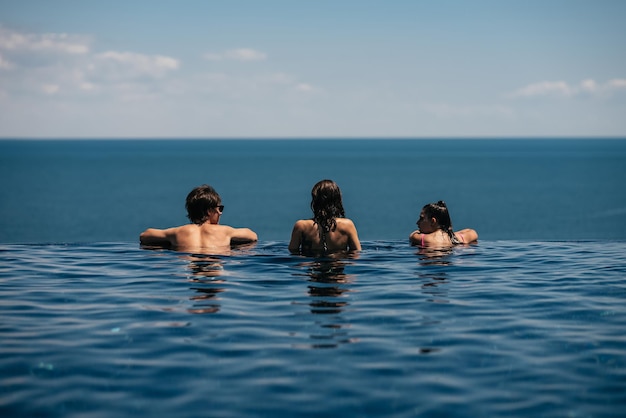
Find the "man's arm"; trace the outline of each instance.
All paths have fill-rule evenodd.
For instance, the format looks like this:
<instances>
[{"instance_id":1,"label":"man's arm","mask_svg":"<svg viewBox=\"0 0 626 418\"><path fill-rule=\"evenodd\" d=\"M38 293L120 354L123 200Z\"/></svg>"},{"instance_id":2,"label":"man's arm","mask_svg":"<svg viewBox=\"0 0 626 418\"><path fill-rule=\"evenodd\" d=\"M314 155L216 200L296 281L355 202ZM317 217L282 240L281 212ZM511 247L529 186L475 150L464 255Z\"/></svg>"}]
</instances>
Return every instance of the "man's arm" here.
<instances>
[{"instance_id":1,"label":"man's arm","mask_svg":"<svg viewBox=\"0 0 626 418\"><path fill-rule=\"evenodd\" d=\"M164 229L166 230L150 228L140 234L140 244L144 245L163 246L170 246L174 244L173 240L174 232L174 228Z\"/></svg>"},{"instance_id":2,"label":"man's arm","mask_svg":"<svg viewBox=\"0 0 626 418\"><path fill-rule=\"evenodd\" d=\"M255 242L258 240L257 234L249 228L232 228L231 233L231 243L238 244L242 243Z\"/></svg>"}]
</instances>

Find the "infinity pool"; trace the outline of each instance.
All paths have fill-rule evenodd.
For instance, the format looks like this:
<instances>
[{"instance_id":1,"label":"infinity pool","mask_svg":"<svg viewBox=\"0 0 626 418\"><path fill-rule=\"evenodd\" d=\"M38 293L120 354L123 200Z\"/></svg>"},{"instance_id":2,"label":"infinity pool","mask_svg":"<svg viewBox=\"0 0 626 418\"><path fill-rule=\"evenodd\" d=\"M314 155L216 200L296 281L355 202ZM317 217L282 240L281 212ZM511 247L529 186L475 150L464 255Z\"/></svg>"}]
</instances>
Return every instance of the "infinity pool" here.
<instances>
[{"instance_id":1,"label":"infinity pool","mask_svg":"<svg viewBox=\"0 0 626 418\"><path fill-rule=\"evenodd\" d=\"M285 242L263 242L222 255L202 255L140 249L135 243L55 245L0 245L0 415L66 417L197 417L298 416L597 417L624 416L626 409L626 242L558 242L489 241L445 252L421 252L402 241L366 241L359 257L314 259L288 255Z\"/></svg>"}]
</instances>

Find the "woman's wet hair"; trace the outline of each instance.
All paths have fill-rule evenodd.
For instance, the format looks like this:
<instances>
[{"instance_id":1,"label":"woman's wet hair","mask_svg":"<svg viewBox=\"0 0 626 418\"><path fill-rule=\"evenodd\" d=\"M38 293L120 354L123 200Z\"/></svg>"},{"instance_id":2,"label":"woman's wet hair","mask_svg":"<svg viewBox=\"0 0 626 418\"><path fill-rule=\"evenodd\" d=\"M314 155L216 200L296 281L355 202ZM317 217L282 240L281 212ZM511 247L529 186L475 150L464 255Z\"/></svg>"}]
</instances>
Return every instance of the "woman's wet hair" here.
<instances>
[{"instance_id":1,"label":"woman's wet hair","mask_svg":"<svg viewBox=\"0 0 626 418\"><path fill-rule=\"evenodd\" d=\"M188 195L186 199L186 204L187 216L192 223L200 225L206 222L209 218L209 210L215 208L221 204L221 198L214 188L208 185L204 184L193 189Z\"/></svg>"},{"instance_id":2,"label":"woman's wet hair","mask_svg":"<svg viewBox=\"0 0 626 418\"><path fill-rule=\"evenodd\" d=\"M441 200L435 203L429 203L423 207L424 215L427 218L435 218L441 230L442 230L448 234L452 243L455 244L462 244L458 239L454 233L451 220L447 206L444 201Z\"/></svg>"},{"instance_id":3,"label":"woman's wet hair","mask_svg":"<svg viewBox=\"0 0 626 418\"><path fill-rule=\"evenodd\" d=\"M341 192L337 184L331 180L323 180L315 184L311 192L312 199L311 206L314 216L314 221L326 232L334 231L337 225L335 218L345 218L345 213L342 202Z\"/></svg>"}]
</instances>

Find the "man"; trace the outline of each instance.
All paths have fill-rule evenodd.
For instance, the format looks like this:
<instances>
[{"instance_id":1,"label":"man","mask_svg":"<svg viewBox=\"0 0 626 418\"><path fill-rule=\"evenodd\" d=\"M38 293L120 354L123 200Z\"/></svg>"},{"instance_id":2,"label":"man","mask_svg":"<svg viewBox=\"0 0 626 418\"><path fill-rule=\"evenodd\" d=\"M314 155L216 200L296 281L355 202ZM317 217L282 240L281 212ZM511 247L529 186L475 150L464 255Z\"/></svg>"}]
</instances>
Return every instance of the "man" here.
<instances>
[{"instance_id":1,"label":"man","mask_svg":"<svg viewBox=\"0 0 626 418\"><path fill-rule=\"evenodd\" d=\"M204 249L212 249L228 247L233 244L240 244L258 241L257 234L248 228L235 228L224 225L219 225L219 221L224 209L219 195L212 186L206 184L195 188L189 193L186 199L187 216L192 223L186 225L164 229L149 228L140 234L140 244L151 246L162 246L178 250L186 251Z\"/></svg>"}]
</instances>

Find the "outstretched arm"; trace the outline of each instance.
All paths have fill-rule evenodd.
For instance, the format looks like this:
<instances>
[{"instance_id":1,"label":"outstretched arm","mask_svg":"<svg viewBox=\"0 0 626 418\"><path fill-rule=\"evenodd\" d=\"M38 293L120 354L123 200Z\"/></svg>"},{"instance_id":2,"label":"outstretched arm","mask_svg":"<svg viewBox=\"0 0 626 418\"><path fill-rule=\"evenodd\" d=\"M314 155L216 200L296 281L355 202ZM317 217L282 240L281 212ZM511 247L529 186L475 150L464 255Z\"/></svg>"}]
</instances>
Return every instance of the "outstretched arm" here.
<instances>
[{"instance_id":1,"label":"outstretched arm","mask_svg":"<svg viewBox=\"0 0 626 418\"><path fill-rule=\"evenodd\" d=\"M476 231L468 228L469 229L464 229L455 233L460 234L462 238L462 242L467 244L468 243L476 242L478 239L478 235Z\"/></svg>"},{"instance_id":2,"label":"outstretched arm","mask_svg":"<svg viewBox=\"0 0 626 418\"><path fill-rule=\"evenodd\" d=\"M293 227L290 242L288 248L291 254L298 254L300 251L302 236L302 230L299 222L296 222Z\"/></svg>"},{"instance_id":3,"label":"outstretched arm","mask_svg":"<svg viewBox=\"0 0 626 418\"><path fill-rule=\"evenodd\" d=\"M348 239L349 237L348 246L348 250L351 251L361 251L361 246L357 231L355 226L353 222L349 222L348 233Z\"/></svg>"},{"instance_id":4,"label":"outstretched arm","mask_svg":"<svg viewBox=\"0 0 626 418\"><path fill-rule=\"evenodd\" d=\"M143 245L166 246L171 246L173 243L172 238L174 234L173 228L165 229L166 230L161 229L149 228L140 234L140 243Z\"/></svg>"},{"instance_id":5,"label":"outstretched arm","mask_svg":"<svg viewBox=\"0 0 626 418\"><path fill-rule=\"evenodd\" d=\"M256 242L258 239L257 234L249 228L233 228L231 232L231 243L238 244L243 243Z\"/></svg>"}]
</instances>

